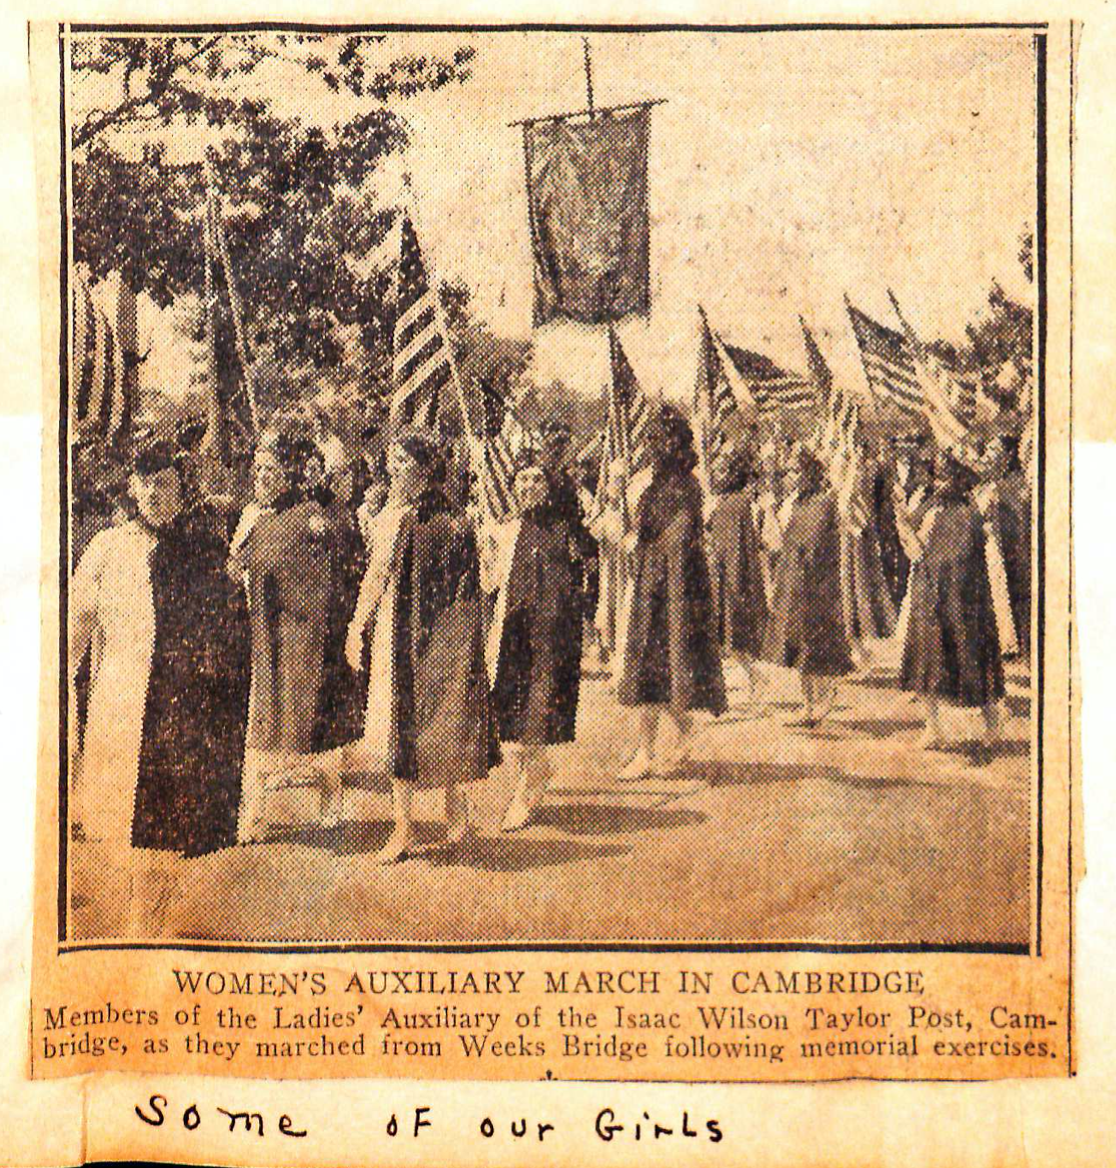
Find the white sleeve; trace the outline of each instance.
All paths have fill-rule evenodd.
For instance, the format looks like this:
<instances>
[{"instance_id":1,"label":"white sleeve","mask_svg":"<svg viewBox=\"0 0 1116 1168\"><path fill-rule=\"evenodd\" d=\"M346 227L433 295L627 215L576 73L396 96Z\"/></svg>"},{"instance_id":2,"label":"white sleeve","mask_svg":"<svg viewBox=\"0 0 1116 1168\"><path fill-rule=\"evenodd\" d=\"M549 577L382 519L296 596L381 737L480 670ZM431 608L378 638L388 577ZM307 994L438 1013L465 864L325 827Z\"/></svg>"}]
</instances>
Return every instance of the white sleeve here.
<instances>
[{"instance_id":1,"label":"white sleeve","mask_svg":"<svg viewBox=\"0 0 1116 1168\"><path fill-rule=\"evenodd\" d=\"M71 667L76 672L90 649L97 622L102 571L111 541L111 528L100 532L94 537L83 554L72 577L69 594L71 642Z\"/></svg>"}]
</instances>

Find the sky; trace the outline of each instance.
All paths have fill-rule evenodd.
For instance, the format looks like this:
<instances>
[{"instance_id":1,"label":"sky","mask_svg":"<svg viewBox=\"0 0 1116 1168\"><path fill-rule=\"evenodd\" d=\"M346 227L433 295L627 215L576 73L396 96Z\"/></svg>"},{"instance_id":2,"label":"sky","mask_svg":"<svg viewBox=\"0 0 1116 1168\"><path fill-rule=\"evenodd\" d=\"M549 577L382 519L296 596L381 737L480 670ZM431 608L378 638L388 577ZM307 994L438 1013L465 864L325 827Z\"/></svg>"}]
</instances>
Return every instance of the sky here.
<instances>
[{"instance_id":1,"label":"sky","mask_svg":"<svg viewBox=\"0 0 1116 1168\"><path fill-rule=\"evenodd\" d=\"M893 289L909 318L927 335L958 339L984 303L992 279L1021 299L1033 296L1016 258L1020 231L1035 222L1034 60L1028 33L1008 31L896 32L879 30L830 32L591 34L594 99L598 106L651 98L666 99L653 111L649 165L653 307L649 320L629 319L618 330L638 376L650 392L683 401L693 390L700 302L726 341L764 352L783 366L805 369L798 313L810 324L839 380L855 392L866 388L842 298L893 324L886 289ZM413 132L410 148L388 160L376 185L387 201L398 197L406 171L415 192L422 245L440 277L468 283L476 310L499 334L525 337L531 334L531 272L521 131L506 124L518 118L584 108L586 95L581 36L565 33L393 34L375 50L389 59L402 53L449 53L463 42L476 46L473 77L464 85L395 104ZM560 321L535 332L534 377L543 384L556 376L586 393L598 393L607 375L607 343L601 329ZM316 89L296 67L277 62L242 82L243 92L266 91L278 113L330 126L370 107L369 101ZM201 157L199 134L181 133L174 145L183 157Z\"/></svg>"}]
</instances>

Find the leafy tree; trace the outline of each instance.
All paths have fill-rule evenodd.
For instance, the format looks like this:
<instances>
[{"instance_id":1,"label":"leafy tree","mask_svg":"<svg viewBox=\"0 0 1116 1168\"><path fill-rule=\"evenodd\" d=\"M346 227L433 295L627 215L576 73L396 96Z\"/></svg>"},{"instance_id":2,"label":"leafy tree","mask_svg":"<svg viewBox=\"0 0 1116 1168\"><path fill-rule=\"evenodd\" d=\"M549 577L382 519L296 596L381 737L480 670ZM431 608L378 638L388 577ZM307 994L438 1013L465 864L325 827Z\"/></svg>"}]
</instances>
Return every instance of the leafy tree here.
<instances>
[{"instance_id":1,"label":"leafy tree","mask_svg":"<svg viewBox=\"0 0 1116 1168\"><path fill-rule=\"evenodd\" d=\"M387 300L391 281L367 259L389 231L395 211L378 201L370 181L383 158L408 143L405 123L388 104L468 80L475 49L463 45L447 58L403 55L374 70L366 53L381 36L225 34L202 37L76 38L74 48L74 86L86 106L94 93L116 87L115 99L107 108L91 110L73 130L74 253L96 280L118 269L133 288L147 292L162 307L203 289L204 265L201 220L208 186L204 161L174 162L167 146L188 126L210 126L221 139L209 157L215 184L224 197L228 244L253 348L269 351L277 363L322 369L341 365L346 354L338 333L354 326L366 352L381 362L390 332ZM303 71L308 83L367 99L368 108L342 124L322 126L276 115L266 94L265 65ZM124 130L142 132L142 150L130 149ZM235 96L253 76L253 96Z\"/></svg>"},{"instance_id":2,"label":"leafy tree","mask_svg":"<svg viewBox=\"0 0 1116 1168\"><path fill-rule=\"evenodd\" d=\"M233 126L245 116L245 107L228 95L228 90L269 62L283 61L320 80L324 88L384 103L467 79L476 49L462 45L447 59L402 54L383 68L374 69L367 60L366 50L385 41L383 34L219 33L163 37L75 37L73 42L72 69L76 86L88 77L119 79L119 98L107 108L92 110L74 129L72 143L76 151L111 131L144 121L168 127L177 122L192 124L203 118L210 126Z\"/></svg>"}]
</instances>

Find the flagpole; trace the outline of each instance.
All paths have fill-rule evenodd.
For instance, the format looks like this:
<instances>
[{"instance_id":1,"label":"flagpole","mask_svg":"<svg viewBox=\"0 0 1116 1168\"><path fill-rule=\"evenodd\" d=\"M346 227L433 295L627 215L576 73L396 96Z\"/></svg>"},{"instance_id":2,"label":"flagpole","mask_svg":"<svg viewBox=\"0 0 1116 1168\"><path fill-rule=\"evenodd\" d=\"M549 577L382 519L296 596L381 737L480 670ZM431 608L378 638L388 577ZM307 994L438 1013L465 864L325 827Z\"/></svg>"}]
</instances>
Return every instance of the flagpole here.
<instances>
[{"instance_id":1,"label":"flagpole","mask_svg":"<svg viewBox=\"0 0 1116 1168\"><path fill-rule=\"evenodd\" d=\"M226 285L228 290L235 341L238 355L244 374L246 394L255 435L259 433L259 418L243 323L243 308L232 267L229 249L223 221L223 204L216 183L211 159L207 156L205 163L207 183L214 201L214 228L225 274Z\"/></svg>"},{"instance_id":2,"label":"flagpole","mask_svg":"<svg viewBox=\"0 0 1116 1168\"><path fill-rule=\"evenodd\" d=\"M214 266L214 257L212 187L207 193L205 215L203 221L204 263L204 304L206 343L206 360L208 399L206 404L207 426L203 447L209 458L223 462L223 437L220 433L221 422L218 382L219 373L216 345L216 296Z\"/></svg>"},{"instance_id":3,"label":"flagpole","mask_svg":"<svg viewBox=\"0 0 1116 1168\"><path fill-rule=\"evenodd\" d=\"M582 37L583 41L584 63L586 79L588 113L591 120L595 118L592 81L592 72L590 50L588 37Z\"/></svg>"},{"instance_id":4,"label":"flagpole","mask_svg":"<svg viewBox=\"0 0 1116 1168\"><path fill-rule=\"evenodd\" d=\"M466 436L470 442L470 447L478 438L474 434L466 397L457 362L440 295L440 285L430 252L427 248L422 253L432 294L432 298L439 328L446 342L447 358L457 390ZM407 193L406 197L409 213L420 241L425 237L418 213L417 197L412 186L409 173L404 172L403 183Z\"/></svg>"},{"instance_id":5,"label":"flagpole","mask_svg":"<svg viewBox=\"0 0 1116 1168\"><path fill-rule=\"evenodd\" d=\"M699 364L695 389L695 413L698 413L700 428L698 448L699 458L699 475L706 494L711 494L711 482L709 460L709 435L712 391L709 368L712 345L711 330L703 307L699 302L698 307L701 331L699 346Z\"/></svg>"},{"instance_id":6,"label":"flagpole","mask_svg":"<svg viewBox=\"0 0 1116 1168\"><path fill-rule=\"evenodd\" d=\"M608 332L610 362L610 409L613 419L613 429L619 449L615 452L621 466L621 483L620 500L622 529L624 536L628 534L630 526L630 516L628 494L630 482L630 460L631 456L626 408L617 391L616 378L617 358L616 353L618 342L613 323L609 321Z\"/></svg>"}]
</instances>

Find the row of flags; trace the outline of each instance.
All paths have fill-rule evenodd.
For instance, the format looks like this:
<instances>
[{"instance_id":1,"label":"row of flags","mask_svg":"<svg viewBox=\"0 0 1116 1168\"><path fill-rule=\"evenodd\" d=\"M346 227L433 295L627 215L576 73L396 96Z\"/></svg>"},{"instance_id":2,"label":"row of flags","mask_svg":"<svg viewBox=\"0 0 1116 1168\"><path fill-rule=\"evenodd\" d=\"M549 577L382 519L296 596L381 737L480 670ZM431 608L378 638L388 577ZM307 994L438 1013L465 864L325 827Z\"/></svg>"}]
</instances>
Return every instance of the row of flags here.
<instances>
[{"instance_id":1,"label":"row of flags","mask_svg":"<svg viewBox=\"0 0 1116 1168\"><path fill-rule=\"evenodd\" d=\"M464 385L457 372L435 279L421 248L412 214L401 215L390 424L393 429L414 423L433 424L447 389L453 388L461 407L486 514L500 522L511 513L514 469L538 437L491 387ZM818 411L815 445L837 471L835 481L856 480L860 405L833 389L833 378L813 334L800 316L808 373L804 375L783 369L765 355L726 343L699 307L701 330L693 405L704 471L719 454L736 417L762 418L800 411ZM976 389L957 378L917 336L892 297L902 330L888 328L845 300L871 394L907 413L926 416L939 444L963 454L971 452ZM79 441L99 438L110 445L127 433L135 412L135 296L122 280L116 321L95 303L87 283L77 276L73 294L74 413ZM233 415L245 430L258 434L256 406L251 390L251 365L219 199L211 182L205 210L206 312L203 370L196 379L209 385L209 437L215 437ZM653 409L611 324L609 330L611 380L606 429L601 436L601 490L609 490L608 477L619 459L627 476L635 475L649 460L645 437ZM231 351L221 360L219 343L223 319ZM221 370L232 366L236 386L221 388Z\"/></svg>"}]
</instances>

